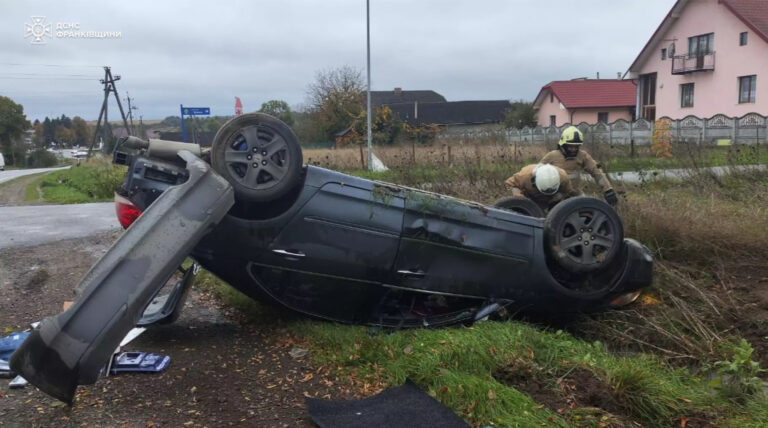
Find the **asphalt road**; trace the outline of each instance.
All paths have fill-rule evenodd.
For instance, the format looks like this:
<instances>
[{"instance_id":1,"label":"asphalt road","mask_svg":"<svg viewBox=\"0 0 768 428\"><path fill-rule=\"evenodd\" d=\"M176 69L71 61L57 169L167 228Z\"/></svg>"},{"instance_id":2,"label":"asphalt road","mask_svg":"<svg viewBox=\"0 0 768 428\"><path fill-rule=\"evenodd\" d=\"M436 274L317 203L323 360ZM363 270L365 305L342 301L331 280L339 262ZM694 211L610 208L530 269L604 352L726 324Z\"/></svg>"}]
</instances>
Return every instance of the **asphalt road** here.
<instances>
[{"instance_id":1,"label":"asphalt road","mask_svg":"<svg viewBox=\"0 0 768 428\"><path fill-rule=\"evenodd\" d=\"M25 169L18 170L14 170L0 171L0 183L24 176L29 175L47 172L70 168L69 166L65 166L67 167L51 168Z\"/></svg>"},{"instance_id":2,"label":"asphalt road","mask_svg":"<svg viewBox=\"0 0 768 428\"><path fill-rule=\"evenodd\" d=\"M12 206L0 207L0 249L15 247L21 247L34 246L49 242L73 238L77 238L121 228L116 218L114 202L99 203L60 205Z\"/></svg>"}]
</instances>

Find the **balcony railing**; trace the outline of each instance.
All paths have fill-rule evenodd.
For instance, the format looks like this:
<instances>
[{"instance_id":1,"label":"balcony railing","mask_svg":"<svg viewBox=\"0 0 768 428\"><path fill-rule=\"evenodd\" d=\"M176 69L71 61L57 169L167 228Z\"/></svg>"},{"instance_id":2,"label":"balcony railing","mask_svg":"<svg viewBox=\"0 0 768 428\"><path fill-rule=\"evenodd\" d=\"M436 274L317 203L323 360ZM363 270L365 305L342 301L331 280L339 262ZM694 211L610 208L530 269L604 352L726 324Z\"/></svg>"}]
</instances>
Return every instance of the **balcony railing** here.
<instances>
[{"instance_id":1,"label":"balcony railing","mask_svg":"<svg viewBox=\"0 0 768 428\"><path fill-rule=\"evenodd\" d=\"M702 71L713 71L715 68L715 52L701 55L699 54L691 54L675 56L672 57L672 74L684 74Z\"/></svg>"}]
</instances>

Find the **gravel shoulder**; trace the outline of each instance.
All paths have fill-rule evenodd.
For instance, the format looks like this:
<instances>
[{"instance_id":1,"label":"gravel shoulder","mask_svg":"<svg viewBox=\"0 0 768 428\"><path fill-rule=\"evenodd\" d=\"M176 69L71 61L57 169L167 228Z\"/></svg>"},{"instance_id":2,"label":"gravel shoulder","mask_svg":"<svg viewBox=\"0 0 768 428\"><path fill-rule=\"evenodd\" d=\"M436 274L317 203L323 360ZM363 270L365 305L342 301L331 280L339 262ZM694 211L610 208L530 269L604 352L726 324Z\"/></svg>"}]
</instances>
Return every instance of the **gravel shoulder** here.
<instances>
[{"instance_id":1,"label":"gravel shoulder","mask_svg":"<svg viewBox=\"0 0 768 428\"><path fill-rule=\"evenodd\" d=\"M38 179L42 174L36 174L34 175L28 175L9 181L0 184L0 206L9 205L18 205L29 204L25 203L26 187L32 182Z\"/></svg>"},{"instance_id":2,"label":"gravel shoulder","mask_svg":"<svg viewBox=\"0 0 768 428\"><path fill-rule=\"evenodd\" d=\"M19 390L10 390L6 380L0 380L0 426L142 426L263 426L267 427L314 426L308 418L304 402L305 396L332 398L348 398L351 394L329 379L327 368L311 366L306 358L293 359L289 352L301 344L288 334L278 317L267 326L240 319L240 315L206 293L193 290L180 319L175 324L151 328L125 349L171 355L171 364L165 372L158 374L132 374L101 378L96 384L80 387L71 408L47 396L32 386ZM73 298L73 291L82 276L121 233L108 232L81 239L71 239L38 246L0 250L0 333L23 329L29 323L60 312L62 303Z\"/></svg>"}]
</instances>

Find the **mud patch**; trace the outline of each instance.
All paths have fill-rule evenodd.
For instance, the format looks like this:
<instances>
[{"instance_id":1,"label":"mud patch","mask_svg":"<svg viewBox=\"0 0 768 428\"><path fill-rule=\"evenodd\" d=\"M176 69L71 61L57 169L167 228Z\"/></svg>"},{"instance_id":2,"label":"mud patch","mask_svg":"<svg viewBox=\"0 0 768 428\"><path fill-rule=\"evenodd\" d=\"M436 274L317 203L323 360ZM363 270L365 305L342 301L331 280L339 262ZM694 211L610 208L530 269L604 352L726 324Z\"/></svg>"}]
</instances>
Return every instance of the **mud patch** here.
<instances>
[{"instance_id":1,"label":"mud patch","mask_svg":"<svg viewBox=\"0 0 768 428\"><path fill-rule=\"evenodd\" d=\"M117 426L136 427L218 427L223 426L312 427L304 405L305 397L342 399L354 397L357 392L333 378L328 367L312 366L309 358L294 358L290 353L295 347L308 348L288 333L283 316L277 311L264 322L245 321L240 313L224 305L210 294L193 288L179 320L173 324L153 327L129 345L127 351L145 351L172 356L168 370L156 375L130 374L98 379L97 384L78 387L74 405L70 408L30 386L19 390L10 390L6 379L0 379L0 427L56 426L69 427ZM73 291L80 279L121 233L110 233L30 247L0 250L0 332L25 329L29 323L61 312L63 302L74 299Z\"/></svg>"},{"instance_id":2,"label":"mud patch","mask_svg":"<svg viewBox=\"0 0 768 428\"><path fill-rule=\"evenodd\" d=\"M562 375L547 372L529 362L516 360L494 373L494 377L499 381L529 395L532 399L559 414L573 426L631 427L639 425L616 399L610 386L596 376L592 371L582 368L575 368Z\"/></svg>"}]
</instances>

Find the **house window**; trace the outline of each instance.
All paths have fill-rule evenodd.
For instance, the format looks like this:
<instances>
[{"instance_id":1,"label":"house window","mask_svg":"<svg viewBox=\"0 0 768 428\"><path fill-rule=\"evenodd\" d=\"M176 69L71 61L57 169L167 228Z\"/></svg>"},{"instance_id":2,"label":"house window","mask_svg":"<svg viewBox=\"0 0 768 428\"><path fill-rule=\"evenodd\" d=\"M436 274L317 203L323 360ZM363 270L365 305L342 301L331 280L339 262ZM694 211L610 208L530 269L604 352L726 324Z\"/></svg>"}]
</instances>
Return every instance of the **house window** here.
<instances>
[{"instance_id":1,"label":"house window","mask_svg":"<svg viewBox=\"0 0 768 428\"><path fill-rule=\"evenodd\" d=\"M702 56L712 54L714 50L714 33L707 34L691 37L689 39L689 49L688 53L690 57L698 56Z\"/></svg>"},{"instance_id":2,"label":"house window","mask_svg":"<svg viewBox=\"0 0 768 428\"><path fill-rule=\"evenodd\" d=\"M748 38L748 32L744 32L740 33L739 45L742 46L748 45L747 44Z\"/></svg>"},{"instance_id":3,"label":"house window","mask_svg":"<svg viewBox=\"0 0 768 428\"><path fill-rule=\"evenodd\" d=\"M756 96L756 74L751 76L745 76L739 77L739 103L754 103Z\"/></svg>"},{"instance_id":4,"label":"house window","mask_svg":"<svg viewBox=\"0 0 768 428\"><path fill-rule=\"evenodd\" d=\"M667 58L667 50L668 49L664 48L662 49L661 50L661 60L666 60Z\"/></svg>"},{"instance_id":5,"label":"house window","mask_svg":"<svg viewBox=\"0 0 768 428\"><path fill-rule=\"evenodd\" d=\"M556 115L550 115L550 126L556 126Z\"/></svg>"},{"instance_id":6,"label":"house window","mask_svg":"<svg viewBox=\"0 0 768 428\"><path fill-rule=\"evenodd\" d=\"M554 101L554 97L552 92L550 92L550 103L553 103Z\"/></svg>"},{"instance_id":7,"label":"house window","mask_svg":"<svg viewBox=\"0 0 768 428\"><path fill-rule=\"evenodd\" d=\"M681 107L693 107L694 103L694 83L689 83L680 85L681 91L680 90L681 96Z\"/></svg>"},{"instance_id":8,"label":"house window","mask_svg":"<svg viewBox=\"0 0 768 428\"><path fill-rule=\"evenodd\" d=\"M607 112L598 112L597 114L598 122L607 123L608 123L608 117L609 113Z\"/></svg>"}]
</instances>

